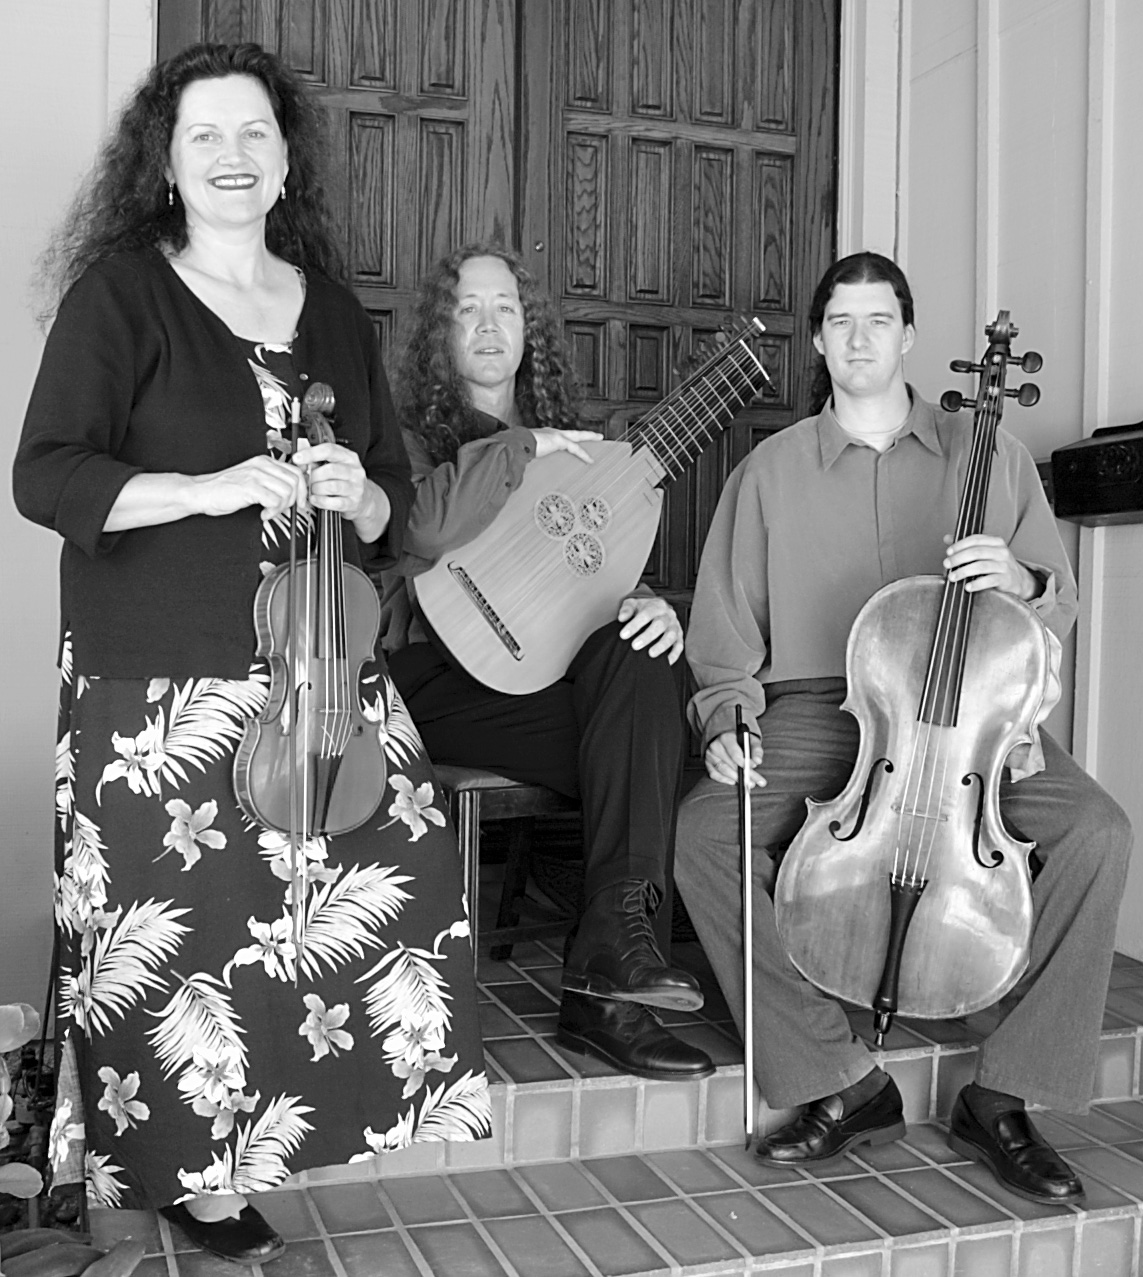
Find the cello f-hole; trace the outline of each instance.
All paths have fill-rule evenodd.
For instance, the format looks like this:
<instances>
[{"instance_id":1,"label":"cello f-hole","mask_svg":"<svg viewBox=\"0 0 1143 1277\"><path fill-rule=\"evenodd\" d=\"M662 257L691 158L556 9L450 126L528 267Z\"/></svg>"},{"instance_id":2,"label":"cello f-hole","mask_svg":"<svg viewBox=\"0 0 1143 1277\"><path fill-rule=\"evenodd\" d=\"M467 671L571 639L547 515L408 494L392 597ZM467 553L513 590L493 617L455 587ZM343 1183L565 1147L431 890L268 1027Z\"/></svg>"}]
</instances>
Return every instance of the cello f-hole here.
<instances>
[{"instance_id":1,"label":"cello f-hole","mask_svg":"<svg viewBox=\"0 0 1143 1277\"><path fill-rule=\"evenodd\" d=\"M875 761L870 768L854 826L848 835L841 835L837 832L840 827L840 821L831 821L828 827L829 831L836 841L850 841L859 834L863 826L867 809L871 799L876 770L878 766L883 766L886 774L892 773L894 769L893 763L887 758L880 758Z\"/></svg>"},{"instance_id":2,"label":"cello f-hole","mask_svg":"<svg viewBox=\"0 0 1143 1277\"><path fill-rule=\"evenodd\" d=\"M970 773L962 778L961 784L971 786L975 780L977 787L977 802L974 817L972 847L974 860L984 868L995 869L1004 863L1005 857L1001 851L993 849L988 853L994 858L990 863L981 856L980 833L983 820L985 795L983 778L977 773Z\"/></svg>"}]
</instances>

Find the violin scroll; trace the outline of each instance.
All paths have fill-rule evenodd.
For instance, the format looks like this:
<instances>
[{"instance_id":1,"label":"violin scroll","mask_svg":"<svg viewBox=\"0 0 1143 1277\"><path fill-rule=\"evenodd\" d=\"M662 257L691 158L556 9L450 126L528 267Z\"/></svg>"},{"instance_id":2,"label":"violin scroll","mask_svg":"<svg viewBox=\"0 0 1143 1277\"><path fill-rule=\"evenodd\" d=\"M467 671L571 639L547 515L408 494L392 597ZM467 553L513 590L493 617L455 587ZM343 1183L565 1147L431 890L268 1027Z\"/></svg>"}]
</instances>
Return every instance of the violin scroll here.
<instances>
[{"instance_id":1,"label":"violin scroll","mask_svg":"<svg viewBox=\"0 0 1143 1277\"><path fill-rule=\"evenodd\" d=\"M1039 353L1031 350L1018 357L1010 351L1010 343L1019 333L1018 327L1010 322L1008 310L1000 310L994 322L985 325L985 331L990 340L990 344L980 363L963 359L951 360L950 367L955 373L979 375L982 389L991 371L998 367L1000 380L992 382L992 393L1002 392L1003 396L1016 399L1021 406L1033 407L1040 399L1040 389L1032 383L1024 383L1017 388L1004 388L1003 371L1009 363L1018 364L1022 371L1033 375L1041 370L1044 361ZM948 412L956 412L965 407L976 409L981 402L980 391L975 399L967 398L957 390L943 392L940 401L941 407Z\"/></svg>"}]
</instances>

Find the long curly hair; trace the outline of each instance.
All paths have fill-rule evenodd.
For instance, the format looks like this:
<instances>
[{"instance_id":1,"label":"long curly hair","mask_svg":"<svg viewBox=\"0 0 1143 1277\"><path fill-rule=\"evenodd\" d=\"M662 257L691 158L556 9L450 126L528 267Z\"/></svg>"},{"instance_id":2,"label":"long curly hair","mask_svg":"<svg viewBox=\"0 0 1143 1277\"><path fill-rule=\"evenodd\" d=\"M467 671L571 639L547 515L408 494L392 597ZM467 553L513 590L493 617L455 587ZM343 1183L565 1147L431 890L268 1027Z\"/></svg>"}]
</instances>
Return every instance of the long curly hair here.
<instances>
[{"instance_id":1,"label":"long curly hair","mask_svg":"<svg viewBox=\"0 0 1143 1277\"><path fill-rule=\"evenodd\" d=\"M809 310L810 333L815 336L820 333L827 306L836 287L842 285L885 282L891 285L898 300L904 325L914 325L914 302L908 282L901 268L889 258L875 252L863 251L839 259L828 268L816 287ZM810 414L819 414L832 395L832 383L824 357L817 353L814 366L810 397Z\"/></svg>"},{"instance_id":2,"label":"long curly hair","mask_svg":"<svg viewBox=\"0 0 1143 1277\"><path fill-rule=\"evenodd\" d=\"M335 279L344 279L343 257L333 233L323 192L324 123L322 115L299 78L274 55L253 42L234 45L198 43L151 68L121 112L94 165L40 261L37 283L43 295L42 320L50 319L66 291L89 267L119 251L154 247L178 254L188 243L185 209L176 188L170 197L166 171L182 91L194 81L238 75L252 76L263 85L288 150L289 172L284 196L275 203L266 218L265 239L269 250L294 265L313 269Z\"/></svg>"},{"instance_id":3,"label":"long curly hair","mask_svg":"<svg viewBox=\"0 0 1143 1277\"><path fill-rule=\"evenodd\" d=\"M574 384L555 309L516 251L492 243L475 241L442 257L421 280L393 376L402 425L421 438L434 464L455 460L461 444L488 434L472 404L468 387L457 371L453 351L453 320L460 269L466 260L479 257L497 257L507 265L517 281L524 317L524 351L515 381L515 398L522 415L542 427L572 428L575 424Z\"/></svg>"}]
</instances>

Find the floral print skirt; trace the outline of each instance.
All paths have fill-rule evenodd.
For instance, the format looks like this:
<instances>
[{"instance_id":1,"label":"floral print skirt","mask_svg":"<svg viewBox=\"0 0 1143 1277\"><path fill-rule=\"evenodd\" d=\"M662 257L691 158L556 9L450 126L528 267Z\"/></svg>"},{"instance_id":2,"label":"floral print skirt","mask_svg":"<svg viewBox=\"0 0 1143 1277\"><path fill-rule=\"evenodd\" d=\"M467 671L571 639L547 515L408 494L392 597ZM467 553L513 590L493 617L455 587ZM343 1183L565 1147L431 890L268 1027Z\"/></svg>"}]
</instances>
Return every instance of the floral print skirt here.
<instances>
[{"instance_id":1,"label":"floral print skirt","mask_svg":"<svg viewBox=\"0 0 1143 1277\"><path fill-rule=\"evenodd\" d=\"M57 773L56 923L60 933L59 1024L68 1057L74 1056L80 1094L60 1094L50 1145L55 1167L82 1157L93 1205L149 1208L205 1193L267 1191L298 1170L366 1158L419 1141L480 1139L490 1131L489 1100L478 1028L468 923L457 846L433 771L399 694L379 664L366 664L358 683L363 712L379 733L389 773L374 817L353 832L307 840L295 875L306 932L300 953L293 942L289 837L250 820L235 798L231 768L248 719L261 711L269 690L265 666L255 665L247 679L125 680L72 676L65 642Z\"/></svg>"}]
</instances>

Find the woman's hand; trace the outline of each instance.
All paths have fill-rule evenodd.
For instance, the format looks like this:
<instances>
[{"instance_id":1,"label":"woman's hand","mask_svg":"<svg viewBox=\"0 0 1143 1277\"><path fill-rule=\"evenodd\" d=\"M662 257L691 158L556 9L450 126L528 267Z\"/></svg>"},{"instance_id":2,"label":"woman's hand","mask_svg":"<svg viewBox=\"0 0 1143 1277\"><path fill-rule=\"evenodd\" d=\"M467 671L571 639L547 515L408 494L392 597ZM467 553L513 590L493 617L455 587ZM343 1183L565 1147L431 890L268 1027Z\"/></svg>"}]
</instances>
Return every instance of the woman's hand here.
<instances>
[{"instance_id":1,"label":"woman's hand","mask_svg":"<svg viewBox=\"0 0 1143 1277\"><path fill-rule=\"evenodd\" d=\"M705 753L704 760L709 778L726 785L736 784L745 759L734 730L729 730L722 733L711 741ZM764 786L766 782L755 770L761 765L763 753L761 742L753 733L748 733L750 745L750 768L747 773L747 788Z\"/></svg>"},{"instance_id":2,"label":"woman's hand","mask_svg":"<svg viewBox=\"0 0 1143 1277\"><path fill-rule=\"evenodd\" d=\"M388 527L391 511L389 499L384 490L368 479L358 455L350 449L336 443L324 443L313 446L302 440L294 457L295 465L309 472L308 499L314 507L335 512L353 523L360 542L371 543L378 540Z\"/></svg>"},{"instance_id":3,"label":"woman's hand","mask_svg":"<svg viewBox=\"0 0 1143 1277\"><path fill-rule=\"evenodd\" d=\"M593 459L587 451L578 445L582 442L599 440L603 437L600 432L585 430L565 430L549 427L531 428L536 441L536 460L557 451L567 451L588 463L592 463Z\"/></svg>"},{"instance_id":4,"label":"woman's hand","mask_svg":"<svg viewBox=\"0 0 1143 1277\"><path fill-rule=\"evenodd\" d=\"M295 467L267 455L258 455L219 472L191 477L198 513L213 517L230 514L253 505L261 506L261 518L267 522L290 508L297 502L305 507L305 480Z\"/></svg>"},{"instance_id":5,"label":"woman's hand","mask_svg":"<svg viewBox=\"0 0 1143 1277\"><path fill-rule=\"evenodd\" d=\"M1000 537L977 534L953 543L952 536L946 534L944 540L948 548L943 565L952 581L964 580L966 591L972 593L991 588L998 588L1025 601L1030 601L1039 596L1043 588L1041 582L1015 558L1006 542Z\"/></svg>"},{"instance_id":6,"label":"woman's hand","mask_svg":"<svg viewBox=\"0 0 1143 1277\"><path fill-rule=\"evenodd\" d=\"M313 506L334 511L351 520L356 520L363 512L367 499L367 478L360 459L354 451L336 443L324 443L312 446L304 439L299 441L298 449L293 458L295 466L307 471L309 476L309 499Z\"/></svg>"},{"instance_id":7,"label":"woman's hand","mask_svg":"<svg viewBox=\"0 0 1143 1277\"><path fill-rule=\"evenodd\" d=\"M649 656L656 657L667 652L669 664L675 664L683 650L683 629L673 608L663 599L651 596L631 596L621 603L617 617L620 623L626 623L620 632L620 638L630 640L633 649L640 650L650 645Z\"/></svg>"}]
</instances>

